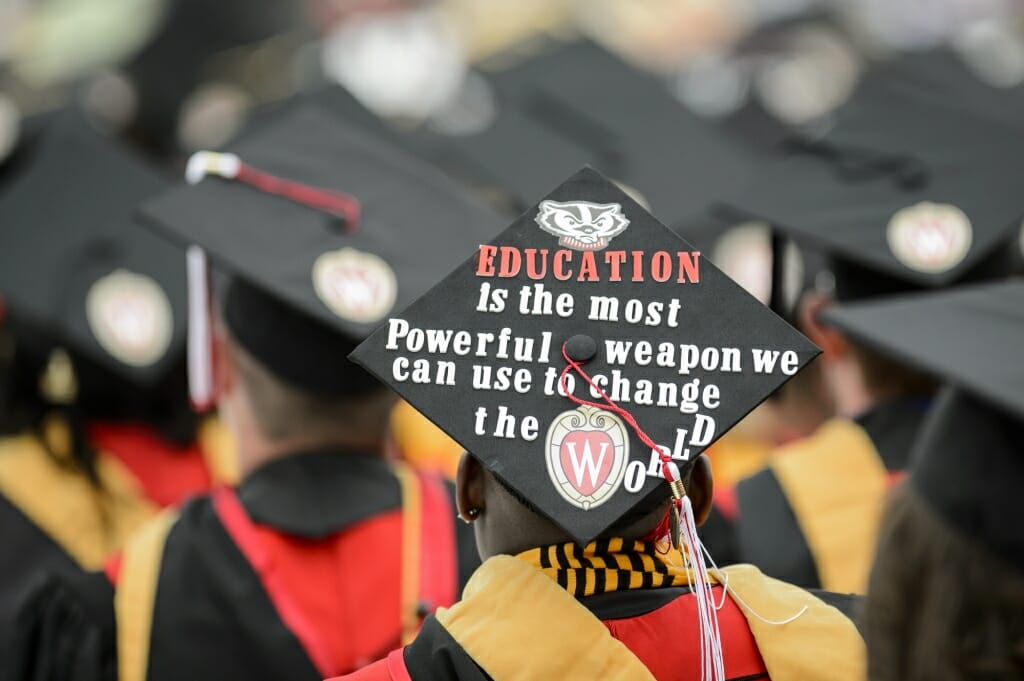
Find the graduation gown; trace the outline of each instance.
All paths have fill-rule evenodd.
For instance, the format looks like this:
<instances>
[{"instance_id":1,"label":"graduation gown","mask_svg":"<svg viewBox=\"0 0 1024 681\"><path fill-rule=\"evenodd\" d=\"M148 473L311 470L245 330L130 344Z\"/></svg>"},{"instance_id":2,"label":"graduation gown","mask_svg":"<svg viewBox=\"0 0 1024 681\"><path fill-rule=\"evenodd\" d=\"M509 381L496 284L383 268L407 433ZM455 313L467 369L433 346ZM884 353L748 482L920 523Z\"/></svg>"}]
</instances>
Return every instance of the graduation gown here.
<instances>
[{"instance_id":1,"label":"graduation gown","mask_svg":"<svg viewBox=\"0 0 1024 681\"><path fill-rule=\"evenodd\" d=\"M211 422L201 429L200 443L182 447L169 444L145 425L136 423L92 423L86 433L97 452L96 469L98 485L91 483L77 467L61 461L46 450L36 435L27 432L0 437L0 535L3 539L3 549L0 553L0 649L11 645L15 614L26 597L51 577L76 580L83 570L94 570L163 507L209 488L216 478L208 464L213 461L212 450L219 426Z\"/></svg>"},{"instance_id":2,"label":"graduation gown","mask_svg":"<svg viewBox=\"0 0 1024 681\"><path fill-rule=\"evenodd\" d=\"M415 641L365 669L342 678L346 681L502 681L506 679L588 679L671 680L701 678L700 647L696 639L697 619L695 599L687 587L650 588L602 593L576 599L545 575L517 558L501 556L488 560L467 586L462 602L429 618ZM749 565L730 568L730 588L742 592L744 602L755 608L762 617L775 618L802 611L801 616L784 625L766 625L750 615L750 609L727 597L718 613L726 677L732 681L761 679L860 680L864 667L864 643L847 615L834 606L852 610L852 598L828 595L832 604L808 592L766 578Z\"/></svg>"},{"instance_id":3,"label":"graduation gown","mask_svg":"<svg viewBox=\"0 0 1024 681\"><path fill-rule=\"evenodd\" d=\"M479 562L468 526L457 522L450 486L436 478L418 476L422 531L407 531L409 491L384 459L370 453L323 451L297 454L272 461L251 474L235 489L224 488L186 503L178 515L164 514L146 527L105 570L115 586L117 669L121 681L176 679L302 679L317 680L365 665L402 642L410 564L418 575L411 595L419 598L415 622L440 605L454 601L461 583ZM96 635L85 627L62 628L52 624L58 615L28 623L35 631L52 632L51 641L41 640L28 667L43 668L51 664L44 651L69 639ZM445 602L426 600L439 593Z\"/></svg>"},{"instance_id":4,"label":"graduation gown","mask_svg":"<svg viewBox=\"0 0 1024 681\"><path fill-rule=\"evenodd\" d=\"M878 524L888 488L901 477L908 464L911 447L927 410L927 402L907 400L878 406L855 420L834 419L822 425L814 434L777 450L769 466L736 485L738 517L735 523L735 541L740 560L757 565L766 574L801 586L853 593L865 592Z\"/></svg>"}]
</instances>

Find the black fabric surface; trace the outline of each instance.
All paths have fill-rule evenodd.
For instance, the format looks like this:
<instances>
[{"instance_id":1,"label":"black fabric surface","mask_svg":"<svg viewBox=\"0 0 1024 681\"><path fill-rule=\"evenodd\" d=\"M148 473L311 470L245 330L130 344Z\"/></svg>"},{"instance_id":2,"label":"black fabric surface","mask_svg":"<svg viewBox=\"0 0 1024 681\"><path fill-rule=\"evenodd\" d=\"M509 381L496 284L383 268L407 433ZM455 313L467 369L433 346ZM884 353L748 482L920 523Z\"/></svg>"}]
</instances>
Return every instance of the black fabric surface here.
<instances>
[{"instance_id":1,"label":"black fabric surface","mask_svg":"<svg viewBox=\"0 0 1024 681\"><path fill-rule=\"evenodd\" d=\"M1009 263L991 261L994 251L1010 251L1023 213L1014 179L1022 171L1022 138L1021 95L1018 89L1000 92L977 81L948 55L927 52L876 65L865 74L851 98L837 110L827 133L815 139L792 139L759 164L746 187L728 202L755 217L769 221L785 233L830 255L902 281L905 288L933 288L980 276L975 269L987 259L992 270L984 279L1004 274ZM898 211L924 202L951 205L963 211L970 224L971 240L964 258L933 271L902 263L887 241L887 226Z\"/></svg>"},{"instance_id":2,"label":"black fabric surface","mask_svg":"<svg viewBox=\"0 0 1024 681\"><path fill-rule=\"evenodd\" d=\"M221 524L209 499L201 498L188 504L168 537L160 572L160 580L155 603L149 666L149 681L190 679L194 681L236 679L272 680L285 678L299 680L318 681L320 676L299 642L279 618L259 578Z\"/></svg>"},{"instance_id":3,"label":"black fabric surface","mask_svg":"<svg viewBox=\"0 0 1024 681\"><path fill-rule=\"evenodd\" d=\"M30 329L46 329L51 339L137 387L151 389L176 369L185 347L185 275L182 250L143 229L132 217L137 203L156 194L170 184L160 172L94 130L82 111L69 109L46 115L17 169L0 188L0 285L6 301L9 323L17 333L23 324ZM146 275L159 284L171 309L170 342L166 353L147 364L128 364L110 354L98 341L87 317L87 296L94 283L121 268Z\"/></svg>"},{"instance_id":4,"label":"black fabric surface","mask_svg":"<svg viewBox=\"0 0 1024 681\"><path fill-rule=\"evenodd\" d=\"M740 512L735 526L738 562L749 562L759 567L765 574L807 588L819 588L821 584L815 565L814 558L778 480L769 467L738 483L737 496ZM928 402L917 399L909 399L879 405L856 419L870 439L888 471L906 471L914 441L925 418Z\"/></svg>"},{"instance_id":5,"label":"black fabric surface","mask_svg":"<svg viewBox=\"0 0 1024 681\"><path fill-rule=\"evenodd\" d=\"M1021 349L1024 345L1024 280L1013 279L1003 282L965 286L941 292L893 297L883 300L834 307L824 314L823 319L861 342L867 343L897 360L945 379L996 406L1015 413L1024 414L1024 362L1020 361Z\"/></svg>"},{"instance_id":6,"label":"black fabric surface","mask_svg":"<svg viewBox=\"0 0 1024 681\"><path fill-rule=\"evenodd\" d=\"M610 592L588 596L578 599L580 603L601 620L625 619L642 616L668 604L679 597L690 593L689 586L654 589L628 590Z\"/></svg>"},{"instance_id":7,"label":"black fabric surface","mask_svg":"<svg viewBox=\"0 0 1024 681\"><path fill-rule=\"evenodd\" d=\"M915 463L910 480L923 497L949 524L971 539L982 542L1000 556L1024 570L1024 536L1018 520L1024 516L1024 501L1020 489L1024 476L1024 416L996 408L962 390L948 390L944 394L914 453Z\"/></svg>"},{"instance_id":8,"label":"black fabric surface","mask_svg":"<svg viewBox=\"0 0 1024 681\"><path fill-rule=\"evenodd\" d=\"M322 451L294 455L268 463L247 476L238 487L238 496L254 522L268 525L293 535L311 539L321 539L361 520L397 508L401 505L400 486L384 459L373 453Z\"/></svg>"},{"instance_id":9,"label":"black fabric surface","mask_svg":"<svg viewBox=\"0 0 1024 681\"><path fill-rule=\"evenodd\" d=\"M580 41L555 48L494 77L495 86L509 107L514 107L525 119L588 154L585 161L606 175L642 192L653 214L672 226L734 193L753 167L755 150L694 113L675 100L659 77L631 66L593 42ZM523 183L524 207L580 165L567 150L556 148L549 161L546 146L536 146L545 154L509 178ZM506 132L506 149L516 149L514 138ZM523 153L505 154L526 161Z\"/></svg>"},{"instance_id":10,"label":"black fabric surface","mask_svg":"<svg viewBox=\"0 0 1024 681\"><path fill-rule=\"evenodd\" d=\"M2 539L2 549L0 553L0 650L14 650L15 622L19 608L44 582L47 573L66 578L80 574L81 570L70 556L26 516L6 497L0 494L0 535Z\"/></svg>"},{"instance_id":11,"label":"black fabric surface","mask_svg":"<svg viewBox=\"0 0 1024 681\"><path fill-rule=\"evenodd\" d=\"M5 650L7 654L0 658L0 678L21 681L116 681L116 636L112 605L113 590L103 573L77 573L49 575L24 601L15 624L15 633Z\"/></svg>"},{"instance_id":12,"label":"black fabric surface","mask_svg":"<svg viewBox=\"0 0 1024 681\"><path fill-rule=\"evenodd\" d=\"M739 516L736 526L736 536L740 561L752 563L767 575L807 588L819 588L821 583L812 554L791 507L774 472L768 467L737 484L737 499L739 507Z\"/></svg>"},{"instance_id":13,"label":"black fabric surface","mask_svg":"<svg viewBox=\"0 0 1024 681\"><path fill-rule=\"evenodd\" d=\"M414 642L404 649L404 660L412 681L490 681L491 677L481 669L438 621L432 614L425 620L421 629Z\"/></svg>"},{"instance_id":14,"label":"black fabric surface","mask_svg":"<svg viewBox=\"0 0 1024 681\"><path fill-rule=\"evenodd\" d=\"M912 398L887 403L874 408L856 419L857 423L865 430L888 471L893 472L908 470L910 464L912 448L933 402L926 398Z\"/></svg>"},{"instance_id":15,"label":"black fabric surface","mask_svg":"<svg viewBox=\"0 0 1024 681\"><path fill-rule=\"evenodd\" d=\"M828 604L834 607L854 623L861 635L864 635L862 620L862 612L864 605L864 596L853 594L845 594L821 590L822 589L807 589L808 592Z\"/></svg>"},{"instance_id":16,"label":"black fabric surface","mask_svg":"<svg viewBox=\"0 0 1024 681\"><path fill-rule=\"evenodd\" d=\"M718 565L723 566L739 562L740 558L737 544L735 523L727 518L714 504L705 523L698 528L698 533L705 547Z\"/></svg>"},{"instance_id":17,"label":"black fabric surface","mask_svg":"<svg viewBox=\"0 0 1024 681\"><path fill-rule=\"evenodd\" d=\"M365 371L347 360L347 355L357 345L357 340L338 333L330 326L240 278L233 277L228 284L223 309L223 317L232 337L280 380L303 391L327 397L357 397L381 389L380 383Z\"/></svg>"}]
</instances>

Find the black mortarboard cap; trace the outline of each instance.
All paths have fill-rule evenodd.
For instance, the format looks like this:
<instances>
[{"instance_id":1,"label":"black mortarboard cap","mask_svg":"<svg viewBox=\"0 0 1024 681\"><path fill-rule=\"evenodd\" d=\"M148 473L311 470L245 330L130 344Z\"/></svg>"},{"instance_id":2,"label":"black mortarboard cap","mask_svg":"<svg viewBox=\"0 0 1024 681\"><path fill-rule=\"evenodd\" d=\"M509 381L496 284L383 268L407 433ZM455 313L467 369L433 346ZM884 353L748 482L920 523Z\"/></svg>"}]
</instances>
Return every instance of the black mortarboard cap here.
<instances>
[{"instance_id":1,"label":"black mortarboard cap","mask_svg":"<svg viewBox=\"0 0 1024 681\"><path fill-rule=\"evenodd\" d=\"M211 75L212 65L217 55L225 55L242 46L251 46L302 27L301 8L292 3L275 0L223 0L216 2L201 0L174 0L164 9L159 26L149 41L124 66L136 90L137 109L131 131L136 138L163 154L174 151L180 109L193 90ZM243 76L251 80L263 77L260 68L250 66L251 71Z\"/></svg>"},{"instance_id":2,"label":"black mortarboard cap","mask_svg":"<svg viewBox=\"0 0 1024 681\"><path fill-rule=\"evenodd\" d=\"M836 125L822 138L794 140L757 165L748 185L729 202L754 217L762 219L809 247L818 248L859 276L848 297L939 286L1002 275L1011 265L1012 252L1006 245L1019 228L1024 209L1015 180L1024 169L1024 154L1009 128L964 106L940 102L923 76L895 79L901 86L892 85L887 76L874 79L870 73L851 101L838 112Z\"/></svg>"},{"instance_id":3,"label":"black mortarboard cap","mask_svg":"<svg viewBox=\"0 0 1024 681\"><path fill-rule=\"evenodd\" d=\"M178 241L206 250L217 268L234 276L224 300L224 318L235 339L283 380L325 397L364 393L377 384L346 359L347 352L392 313L408 304L459 261L452 244L482 241L495 233L498 219L435 170L383 143L348 127L336 117L316 107L301 107L245 136L225 154L199 153L190 160L187 177L196 184L172 189L144 206L143 213ZM193 394L200 407L205 400Z\"/></svg>"},{"instance_id":4,"label":"black mortarboard cap","mask_svg":"<svg viewBox=\"0 0 1024 681\"><path fill-rule=\"evenodd\" d=\"M470 185L497 190L517 212L527 206L533 198L579 167L591 163L600 164L601 154L581 141L546 126L513 104L499 109L493 122L484 130L460 136L443 136L439 133L433 133L436 138L441 138L438 153L431 161L440 164L449 174Z\"/></svg>"},{"instance_id":5,"label":"black mortarboard cap","mask_svg":"<svg viewBox=\"0 0 1024 681\"><path fill-rule=\"evenodd\" d=\"M731 210L726 206L714 206L702 214L673 227L673 231L699 249L705 257L787 321L792 321L796 305L802 293L814 286L814 280L825 266L822 257L817 253L800 248L791 240L771 229L769 223L749 220L748 216Z\"/></svg>"},{"instance_id":6,"label":"black mortarboard cap","mask_svg":"<svg viewBox=\"0 0 1024 681\"><path fill-rule=\"evenodd\" d=\"M641 192L650 210L671 226L696 215L718 199L731 194L745 176L752 162L752 149L687 109L670 94L665 83L655 76L631 66L594 43L583 40L562 46L496 76L494 81L505 105L517 108L527 118L590 153L590 164L611 178ZM568 172L564 163L547 163L541 160L532 164L536 171L532 176L545 179L545 188L553 185ZM532 200L539 191L527 195Z\"/></svg>"},{"instance_id":7,"label":"black mortarboard cap","mask_svg":"<svg viewBox=\"0 0 1024 681\"><path fill-rule=\"evenodd\" d=\"M582 544L593 539L642 504L670 491L662 482L660 457L650 449L650 442L665 446L681 469L818 353L811 343L708 262L604 176L589 168L578 171L414 303L396 314L354 351L352 358L378 376L481 461L497 478ZM562 347L627 414L577 403L559 393L560 375L568 369ZM570 373L578 399L601 402L574 368ZM632 417L649 438L648 445L628 423Z\"/></svg>"},{"instance_id":8,"label":"black mortarboard cap","mask_svg":"<svg viewBox=\"0 0 1024 681\"><path fill-rule=\"evenodd\" d=\"M1024 86L996 87L983 81L953 52L946 48L901 54L897 59L877 63L867 73L850 99L837 113L832 134L848 144L872 144L871 135L886 135L897 144L915 144L914 139L934 134L936 126L955 126L964 121L976 120L976 124L989 139L999 134L998 129L1002 127L1006 133L1019 135L1024 123ZM1004 145L1021 145L1016 139L1004 137L1001 141ZM883 125L878 125L881 110L886 111Z\"/></svg>"},{"instance_id":9,"label":"black mortarboard cap","mask_svg":"<svg viewBox=\"0 0 1024 681\"><path fill-rule=\"evenodd\" d=\"M151 389L181 364L185 338L185 274L181 264L181 251L141 227L133 218L136 205L170 185L161 174L96 132L79 111L70 109L46 115L32 124L32 132L0 189L0 289L16 336L20 329L67 349L136 386Z\"/></svg>"},{"instance_id":10,"label":"black mortarboard cap","mask_svg":"<svg viewBox=\"0 0 1024 681\"><path fill-rule=\"evenodd\" d=\"M1024 365L1019 359L1024 343L1024 280L1013 280L842 306L827 311L828 320L843 330L949 382L952 387L945 391L914 449L911 482L950 524L986 544L1024 569L1024 538L1017 521L1024 513L1024 502L1020 492L1024 477Z\"/></svg>"},{"instance_id":11,"label":"black mortarboard cap","mask_svg":"<svg viewBox=\"0 0 1024 681\"><path fill-rule=\"evenodd\" d=\"M329 85L319 89L267 106L256 112L247 127L244 136L258 134L260 129L298 109L311 106L318 107L343 120L347 126L385 142L437 168L458 182L473 190L486 191L488 199L497 190L499 207L512 204L520 208L519 197L532 186L538 188L528 196L535 195L550 185L536 185L536 169L529 164L538 162L535 154L523 153L524 147L546 154L548 158L569 158L574 162L566 168L574 169L589 159L583 151L564 152L571 144L510 110L500 115L488 133L454 137L434 131L427 125L411 125L407 122L386 120L373 113L340 85ZM511 186L506 180L510 178L518 178ZM514 131L510 137L502 132L510 129Z\"/></svg>"}]
</instances>

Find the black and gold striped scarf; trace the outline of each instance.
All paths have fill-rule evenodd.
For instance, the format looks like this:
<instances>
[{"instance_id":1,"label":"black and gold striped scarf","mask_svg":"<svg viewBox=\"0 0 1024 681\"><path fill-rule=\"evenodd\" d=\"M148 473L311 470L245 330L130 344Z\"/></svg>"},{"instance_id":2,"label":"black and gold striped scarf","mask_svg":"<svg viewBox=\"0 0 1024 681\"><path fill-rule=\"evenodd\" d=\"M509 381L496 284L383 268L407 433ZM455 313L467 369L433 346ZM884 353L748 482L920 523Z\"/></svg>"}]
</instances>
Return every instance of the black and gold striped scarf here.
<instances>
[{"instance_id":1,"label":"black and gold striped scarf","mask_svg":"<svg viewBox=\"0 0 1024 681\"><path fill-rule=\"evenodd\" d=\"M516 557L536 567L577 598L603 593L633 589L647 589L688 585L690 579L682 554L674 549L662 554L656 543L611 538L598 540L582 547L571 542L532 549L520 554Z\"/></svg>"}]
</instances>

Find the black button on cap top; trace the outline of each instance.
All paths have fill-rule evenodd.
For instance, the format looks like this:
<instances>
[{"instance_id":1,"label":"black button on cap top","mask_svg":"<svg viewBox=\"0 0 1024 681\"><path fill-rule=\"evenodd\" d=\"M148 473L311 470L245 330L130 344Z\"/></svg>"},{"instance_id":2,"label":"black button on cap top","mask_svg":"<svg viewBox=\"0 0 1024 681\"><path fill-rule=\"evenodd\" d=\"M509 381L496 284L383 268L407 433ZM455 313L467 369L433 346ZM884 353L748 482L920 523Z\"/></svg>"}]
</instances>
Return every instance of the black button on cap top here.
<instances>
[{"instance_id":1,"label":"black button on cap top","mask_svg":"<svg viewBox=\"0 0 1024 681\"><path fill-rule=\"evenodd\" d=\"M565 351L569 358L575 362L584 363L592 359L597 354L597 343L591 336L583 334L579 334L571 337L565 342Z\"/></svg>"}]
</instances>

